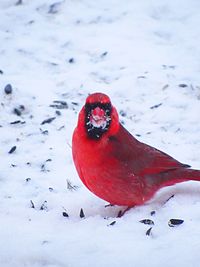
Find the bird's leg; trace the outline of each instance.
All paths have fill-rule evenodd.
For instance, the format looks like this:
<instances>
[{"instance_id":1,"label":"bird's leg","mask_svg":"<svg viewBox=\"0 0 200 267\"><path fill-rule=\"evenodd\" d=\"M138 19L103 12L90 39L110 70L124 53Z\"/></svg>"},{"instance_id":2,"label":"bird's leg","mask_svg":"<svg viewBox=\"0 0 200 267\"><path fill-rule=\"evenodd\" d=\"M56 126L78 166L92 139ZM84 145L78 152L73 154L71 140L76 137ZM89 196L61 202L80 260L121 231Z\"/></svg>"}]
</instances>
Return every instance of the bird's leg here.
<instances>
[{"instance_id":1,"label":"bird's leg","mask_svg":"<svg viewBox=\"0 0 200 267\"><path fill-rule=\"evenodd\" d=\"M121 209L118 213L117 218L119 218L123 216L126 212L132 208L134 207L132 206L133 207L128 207L124 210L122 211Z\"/></svg>"},{"instance_id":2,"label":"bird's leg","mask_svg":"<svg viewBox=\"0 0 200 267\"><path fill-rule=\"evenodd\" d=\"M112 207L116 205L109 203L111 204L107 204L106 203L105 208L110 207Z\"/></svg>"},{"instance_id":3,"label":"bird's leg","mask_svg":"<svg viewBox=\"0 0 200 267\"><path fill-rule=\"evenodd\" d=\"M126 212L132 208L134 207L133 206L125 208L125 210L119 210L118 215L117 213L117 218L119 218L123 216ZM110 207L112 207L116 205L109 203L111 204L107 204L106 203L105 208Z\"/></svg>"}]
</instances>

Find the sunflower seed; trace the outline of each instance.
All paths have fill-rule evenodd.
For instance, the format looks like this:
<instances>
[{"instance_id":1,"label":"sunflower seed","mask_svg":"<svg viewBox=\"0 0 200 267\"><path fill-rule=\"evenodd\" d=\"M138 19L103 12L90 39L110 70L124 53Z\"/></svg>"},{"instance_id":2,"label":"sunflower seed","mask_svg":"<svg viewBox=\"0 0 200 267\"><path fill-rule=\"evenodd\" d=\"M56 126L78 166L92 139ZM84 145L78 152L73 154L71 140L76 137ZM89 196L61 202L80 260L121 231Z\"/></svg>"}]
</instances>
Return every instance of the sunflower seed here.
<instances>
[{"instance_id":1,"label":"sunflower seed","mask_svg":"<svg viewBox=\"0 0 200 267\"><path fill-rule=\"evenodd\" d=\"M152 235L151 234L152 227L151 227L146 231L146 235L148 236Z\"/></svg>"},{"instance_id":2,"label":"sunflower seed","mask_svg":"<svg viewBox=\"0 0 200 267\"><path fill-rule=\"evenodd\" d=\"M170 219L168 223L168 224L170 227L174 227L180 225L185 221L181 219Z\"/></svg>"},{"instance_id":3,"label":"sunflower seed","mask_svg":"<svg viewBox=\"0 0 200 267\"><path fill-rule=\"evenodd\" d=\"M67 212L64 212L61 214L65 217L69 217L69 216Z\"/></svg>"},{"instance_id":4,"label":"sunflower seed","mask_svg":"<svg viewBox=\"0 0 200 267\"><path fill-rule=\"evenodd\" d=\"M8 153L11 154L15 151L17 147L15 146L13 146Z\"/></svg>"},{"instance_id":5,"label":"sunflower seed","mask_svg":"<svg viewBox=\"0 0 200 267\"><path fill-rule=\"evenodd\" d=\"M12 85L11 84L7 84L4 89L4 92L7 94L11 94L12 92Z\"/></svg>"},{"instance_id":6,"label":"sunflower seed","mask_svg":"<svg viewBox=\"0 0 200 267\"><path fill-rule=\"evenodd\" d=\"M41 125L43 125L47 123L51 123L52 121L56 119L56 117L52 117L52 118L47 119L43 121L42 121Z\"/></svg>"},{"instance_id":7,"label":"sunflower seed","mask_svg":"<svg viewBox=\"0 0 200 267\"><path fill-rule=\"evenodd\" d=\"M114 221L109 224L108 225L108 226L112 226L116 224L116 221Z\"/></svg>"},{"instance_id":8,"label":"sunflower seed","mask_svg":"<svg viewBox=\"0 0 200 267\"><path fill-rule=\"evenodd\" d=\"M141 220L138 222L149 225L154 225L154 221L153 221L149 219L142 219L144 220Z\"/></svg>"},{"instance_id":9,"label":"sunflower seed","mask_svg":"<svg viewBox=\"0 0 200 267\"><path fill-rule=\"evenodd\" d=\"M80 218L85 218L85 215L82 208L81 207L80 214Z\"/></svg>"}]
</instances>

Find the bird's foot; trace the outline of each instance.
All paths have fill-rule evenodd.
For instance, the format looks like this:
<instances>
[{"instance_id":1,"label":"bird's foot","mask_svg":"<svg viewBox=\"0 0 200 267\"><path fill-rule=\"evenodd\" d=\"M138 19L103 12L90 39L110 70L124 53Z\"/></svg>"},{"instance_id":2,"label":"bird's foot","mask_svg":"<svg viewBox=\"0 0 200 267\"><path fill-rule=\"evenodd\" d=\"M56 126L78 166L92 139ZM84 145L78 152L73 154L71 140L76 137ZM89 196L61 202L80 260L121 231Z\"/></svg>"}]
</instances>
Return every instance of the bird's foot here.
<instances>
[{"instance_id":1,"label":"bird's foot","mask_svg":"<svg viewBox=\"0 0 200 267\"><path fill-rule=\"evenodd\" d=\"M116 205L109 203L111 204L107 204L106 203L105 208L110 207L112 207Z\"/></svg>"},{"instance_id":2,"label":"bird's foot","mask_svg":"<svg viewBox=\"0 0 200 267\"><path fill-rule=\"evenodd\" d=\"M121 218L126 212L132 208L133 207L127 207L126 209L122 211L122 210L119 211L117 217L117 218Z\"/></svg>"}]
</instances>

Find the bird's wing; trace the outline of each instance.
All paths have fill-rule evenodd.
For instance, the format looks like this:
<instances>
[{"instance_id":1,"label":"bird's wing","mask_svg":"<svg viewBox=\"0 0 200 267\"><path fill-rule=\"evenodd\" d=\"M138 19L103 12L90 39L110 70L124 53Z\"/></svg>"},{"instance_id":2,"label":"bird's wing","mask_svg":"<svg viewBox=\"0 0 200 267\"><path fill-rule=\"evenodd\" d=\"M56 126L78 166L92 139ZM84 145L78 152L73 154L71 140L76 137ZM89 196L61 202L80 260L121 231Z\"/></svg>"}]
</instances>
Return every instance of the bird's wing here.
<instances>
[{"instance_id":1,"label":"bird's wing","mask_svg":"<svg viewBox=\"0 0 200 267\"><path fill-rule=\"evenodd\" d=\"M146 164L144 164L144 167L142 171L141 169L141 174L154 174L158 173L165 172L179 168L187 168L191 166L182 163L178 161L172 157L165 153L155 148L142 143L143 147L143 156L148 155L147 157L148 159Z\"/></svg>"},{"instance_id":2,"label":"bird's wing","mask_svg":"<svg viewBox=\"0 0 200 267\"><path fill-rule=\"evenodd\" d=\"M124 162L131 173L132 172L137 175L154 174L167 171L178 168L187 168L191 166L183 164L173 158L167 154L157 149L146 144L140 142L136 139L121 125L119 132L114 136L109 137L112 144L112 150L113 154L120 162Z\"/></svg>"}]
</instances>

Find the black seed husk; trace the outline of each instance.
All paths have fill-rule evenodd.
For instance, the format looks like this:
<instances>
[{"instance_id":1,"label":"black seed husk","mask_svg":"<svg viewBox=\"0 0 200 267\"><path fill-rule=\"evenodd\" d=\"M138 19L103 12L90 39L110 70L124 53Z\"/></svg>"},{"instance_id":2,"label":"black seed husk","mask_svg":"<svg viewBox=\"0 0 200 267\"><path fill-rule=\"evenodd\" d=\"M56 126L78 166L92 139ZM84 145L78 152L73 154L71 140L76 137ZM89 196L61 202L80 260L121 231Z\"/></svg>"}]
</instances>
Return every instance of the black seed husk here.
<instances>
[{"instance_id":1,"label":"black seed husk","mask_svg":"<svg viewBox=\"0 0 200 267\"><path fill-rule=\"evenodd\" d=\"M149 225L154 225L154 221L153 221L149 219L142 219L144 220L141 220L138 222Z\"/></svg>"},{"instance_id":2,"label":"black seed husk","mask_svg":"<svg viewBox=\"0 0 200 267\"><path fill-rule=\"evenodd\" d=\"M34 210L35 206L32 200L30 200L31 205L31 209L32 207Z\"/></svg>"},{"instance_id":3,"label":"black seed husk","mask_svg":"<svg viewBox=\"0 0 200 267\"><path fill-rule=\"evenodd\" d=\"M19 120L15 121L9 123L11 124L17 124L22 122Z\"/></svg>"},{"instance_id":4,"label":"black seed husk","mask_svg":"<svg viewBox=\"0 0 200 267\"><path fill-rule=\"evenodd\" d=\"M116 221L114 221L112 222L107 226L112 226L116 224Z\"/></svg>"},{"instance_id":5,"label":"black seed husk","mask_svg":"<svg viewBox=\"0 0 200 267\"><path fill-rule=\"evenodd\" d=\"M7 94L11 94L12 92L12 85L11 84L7 84L4 89L4 92Z\"/></svg>"},{"instance_id":6,"label":"black seed husk","mask_svg":"<svg viewBox=\"0 0 200 267\"><path fill-rule=\"evenodd\" d=\"M54 14L58 13L59 9L58 8L60 4L60 2L56 2L52 4L49 6L48 14L49 13L50 14Z\"/></svg>"},{"instance_id":7,"label":"black seed husk","mask_svg":"<svg viewBox=\"0 0 200 267\"><path fill-rule=\"evenodd\" d=\"M59 104L64 105L62 106L67 106L67 102L62 100L55 100L52 102Z\"/></svg>"},{"instance_id":8,"label":"black seed husk","mask_svg":"<svg viewBox=\"0 0 200 267\"><path fill-rule=\"evenodd\" d=\"M13 113L14 111L14 114L18 115L16 116L21 116L21 112L18 108L14 108Z\"/></svg>"},{"instance_id":9,"label":"black seed husk","mask_svg":"<svg viewBox=\"0 0 200 267\"><path fill-rule=\"evenodd\" d=\"M70 58L68 62L71 64L75 62L74 58Z\"/></svg>"},{"instance_id":10,"label":"black seed husk","mask_svg":"<svg viewBox=\"0 0 200 267\"><path fill-rule=\"evenodd\" d=\"M126 112L124 110L120 110L119 112L122 117L126 117Z\"/></svg>"},{"instance_id":11,"label":"black seed husk","mask_svg":"<svg viewBox=\"0 0 200 267\"><path fill-rule=\"evenodd\" d=\"M73 105L78 106L78 103L76 102L71 102Z\"/></svg>"},{"instance_id":12,"label":"black seed husk","mask_svg":"<svg viewBox=\"0 0 200 267\"><path fill-rule=\"evenodd\" d=\"M61 116L61 112L58 110L55 111L56 115Z\"/></svg>"},{"instance_id":13,"label":"black seed husk","mask_svg":"<svg viewBox=\"0 0 200 267\"><path fill-rule=\"evenodd\" d=\"M146 235L149 236L150 236L152 228L151 226L146 232Z\"/></svg>"},{"instance_id":14,"label":"black seed husk","mask_svg":"<svg viewBox=\"0 0 200 267\"><path fill-rule=\"evenodd\" d=\"M174 227L180 225L185 221L181 219L170 219L168 223L168 224L170 227Z\"/></svg>"},{"instance_id":15,"label":"black seed husk","mask_svg":"<svg viewBox=\"0 0 200 267\"><path fill-rule=\"evenodd\" d=\"M56 130L59 131L60 131L66 127L64 125L60 127Z\"/></svg>"},{"instance_id":16,"label":"black seed husk","mask_svg":"<svg viewBox=\"0 0 200 267\"><path fill-rule=\"evenodd\" d=\"M12 125L17 124L25 124L26 122L25 121L17 120L9 123Z\"/></svg>"},{"instance_id":17,"label":"black seed husk","mask_svg":"<svg viewBox=\"0 0 200 267\"><path fill-rule=\"evenodd\" d=\"M47 201L45 200L42 205L41 204L40 210L47 210Z\"/></svg>"},{"instance_id":18,"label":"black seed husk","mask_svg":"<svg viewBox=\"0 0 200 267\"><path fill-rule=\"evenodd\" d=\"M85 215L82 208L81 207L80 214L80 218L85 218Z\"/></svg>"},{"instance_id":19,"label":"black seed husk","mask_svg":"<svg viewBox=\"0 0 200 267\"><path fill-rule=\"evenodd\" d=\"M150 107L150 109L155 109L161 106L162 104L163 103L158 103L160 104L157 104L153 106Z\"/></svg>"},{"instance_id":20,"label":"black seed husk","mask_svg":"<svg viewBox=\"0 0 200 267\"><path fill-rule=\"evenodd\" d=\"M142 75L141 75L136 78L140 79L146 79L146 76Z\"/></svg>"},{"instance_id":21,"label":"black seed husk","mask_svg":"<svg viewBox=\"0 0 200 267\"><path fill-rule=\"evenodd\" d=\"M15 5L18 6L18 5L22 5L23 4L22 0L18 0Z\"/></svg>"},{"instance_id":22,"label":"black seed husk","mask_svg":"<svg viewBox=\"0 0 200 267\"><path fill-rule=\"evenodd\" d=\"M69 216L67 212L64 212L61 214L65 217L69 217Z\"/></svg>"},{"instance_id":23,"label":"black seed husk","mask_svg":"<svg viewBox=\"0 0 200 267\"><path fill-rule=\"evenodd\" d=\"M44 135L48 135L48 130L43 130L45 131L41 130L41 133Z\"/></svg>"},{"instance_id":24,"label":"black seed husk","mask_svg":"<svg viewBox=\"0 0 200 267\"><path fill-rule=\"evenodd\" d=\"M78 188L78 186L76 185L72 185L71 181L67 179L67 189L71 191L79 189Z\"/></svg>"},{"instance_id":25,"label":"black seed husk","mask_svg":"<svg viewBox=\"0 0 200 267\"><path fill-rule=\"evenodd\" d=\"M101 54L101 57L105 57L108 53L106 50L105 52Z\"/></svg>"},{"instance_id":26,"label":"black seed husk","mask_svg":"<svg viewBox=\"0 0 200 267\"><path fill-rule=\"evenodd\" d=\"M15 151L17 147L15 146L13 146L9 151L8 153L11 154Z\"/></svg>"},{"instance_id":27,"label":"black seed husk","mask_svg":"<svg viewBox=\"0 0 200 267\"><path fill-rule=\"evenodd\" d=\"M42 121L41 125L48 124L46 123L51 123L52 121L56 119L56 117L52 117L52 118L47 119L43 121Z\"/></svg>"},{"instance_id":28,"label":"black seed husk","mask_svg":"<svg viewBox=\"0 0 200 267\"><path fill-rule=\"evenodd\" d=\"M51 104L50 107L58 109L68 109L68 105L66 101L60 100L54 100L53 103L55 104Z\"/></svg>"},{"instance_id":29,"label":"black seed husk","mask_svg":"<svg viewBox=\"0 0 200 267\"><path fill-rule=\"evenodd\" d=\"M11 164L11 167L17 167L17 165L15 164Z\"/></svg>"},{"instance_id":30,"label":"black seed husk","mask_svg":"<svg viewBox=\"0 0 200 267\"><path fill-rule=\"evenodd\" d=\"M179 87L184 88L189 86L186 84L179 84Z\"/></svg>"}]
</instances>

